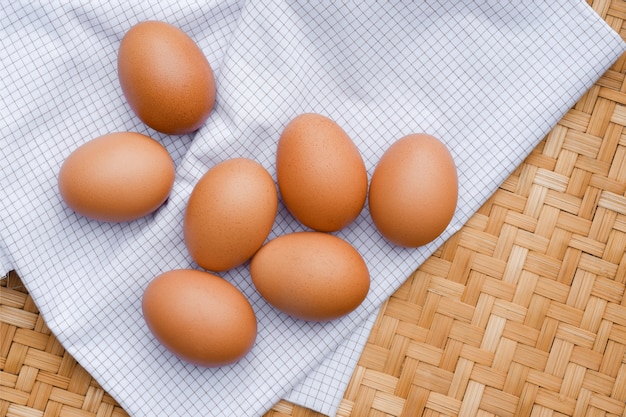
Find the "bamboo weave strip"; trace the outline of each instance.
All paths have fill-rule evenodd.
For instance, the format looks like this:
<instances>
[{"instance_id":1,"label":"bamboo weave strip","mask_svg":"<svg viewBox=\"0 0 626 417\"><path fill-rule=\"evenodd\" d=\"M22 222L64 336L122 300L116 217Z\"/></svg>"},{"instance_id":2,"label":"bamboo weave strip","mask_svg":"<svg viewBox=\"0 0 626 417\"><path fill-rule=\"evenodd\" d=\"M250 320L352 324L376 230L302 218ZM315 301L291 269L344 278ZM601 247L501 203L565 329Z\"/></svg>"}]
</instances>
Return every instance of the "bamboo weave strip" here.
<instances>
[{"instance_id":1,"label":"bamboo weave strip","mask_svg":"<svg viewBox=\"0 0 626 417\"><path fill-rule=\"evenodd\" d=\"M622 57L579 101L468 223L407 279L406 283L384 304L340 405L338 417L471 416L626 416L626 184L626 57ZM123 417L128 415L60 345L51 333L14 272L0 281L0 417L95 417ZM626 40L626 3L622 0L596 0L589 4ZM322 417L319 413L281 400L264 417Z\"/></svg>"}]
</instances>

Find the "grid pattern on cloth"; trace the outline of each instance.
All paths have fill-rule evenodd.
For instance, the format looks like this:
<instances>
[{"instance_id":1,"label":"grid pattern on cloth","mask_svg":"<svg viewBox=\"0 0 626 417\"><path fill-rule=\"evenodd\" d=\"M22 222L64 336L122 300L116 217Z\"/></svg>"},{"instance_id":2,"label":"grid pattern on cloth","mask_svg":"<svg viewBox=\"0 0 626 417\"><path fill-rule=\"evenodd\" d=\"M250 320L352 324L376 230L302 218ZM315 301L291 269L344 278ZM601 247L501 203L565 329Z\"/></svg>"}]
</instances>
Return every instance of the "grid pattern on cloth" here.
<instances>
[{"instance_id":1,"label":"grid pattern on cloth","mask_svg":"<svg viewBox=\"0 0 626 417\"><path fill-rule=\"evenodd\" d=\"M463 225L587 89L625 49L622 41L583 1L564 0L513 5L487 1L437 2L422 4L247 2L161 2L136 6L113 2L77 6L15 2L2 11L2 115L0 138L3 160L0 193L2 266L17 269L51 329L68 350L133 415L260 415L284 396L328 414L334 414L379 306L421 262ZM346 318L323 324L294 320L270 308L251 286L245 265L223 275L248 296L259 319L259 336L251 353L235 365L216 369L200 369L177 360L156 343L143 324L139 303L144 287L158 272L193 265L182 242L181 223L186 200L199 177L216 162L236 156L254 158L275 175L274 148L281 129L293 116L306 111L324 113L337 121L355 141L370 173L389 143L409 132L426 131L442 139L451 150L459 172L459 206L450 228L433 243L414 251L391 246L373 229L366 209L352 226L337 234L360 250L372 274L372 290L361 307ZM116 49L124 32L136 21L161 18L180 27L196 40L215 69L218 93L216 107L206 125L193 136L171 137L149 130L131 114L118 86L115 71ZM64 207L56 190L56 173L66 154L96 135L121 130L139 131L161 140L177 163L177 181L166 205L153 215L128 224L104 224L83 219ZM282 206L270 238L302 228Z\"/></svg>"}]
</instances>

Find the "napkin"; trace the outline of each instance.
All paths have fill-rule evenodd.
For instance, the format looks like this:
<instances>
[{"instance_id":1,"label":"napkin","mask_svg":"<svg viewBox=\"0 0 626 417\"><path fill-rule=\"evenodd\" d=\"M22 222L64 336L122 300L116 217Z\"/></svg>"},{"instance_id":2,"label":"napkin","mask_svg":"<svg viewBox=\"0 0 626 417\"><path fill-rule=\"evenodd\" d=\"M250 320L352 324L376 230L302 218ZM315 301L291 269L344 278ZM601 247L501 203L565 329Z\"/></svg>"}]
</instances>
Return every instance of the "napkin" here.
<instances>
[{"instance_id":1,"label":"napkin","mask_svg":"<svg viewBox=\"0 0 626 417\"><path fill-rule=\"evenodd\" d=\"M0 260L3 271L17 270L48 326L68 352L133 416L260 416L282 397L332 416L335 412L381 305L429 255L466 222L559 120L626 49L622 39L582 0L503 2L493 0L408 2L339 1L145 1L134 5L124 1L61 2L7 1L0 13L0 151L2 155L0 197ZM159 273L176 268L196 268L182 240L182 219L188 197L198 179L214 164L232 157L249 157L261 163L275 178L276 141L287 122L302 112L318 112L335 120L353 139L365 161L369 177L382 153L401 135L422 131L440 138L450 149L459 173L459 199L456 214L446 231L432 243L416 249L398 248L382 238L373 226L366 206L354 224L335 234L351 243L363 255L371 274L371 292L359 308L343 318L322 324L293 319L268 305L251 285L247 263L220 275L238 287L250 301L257 315L259 332L253 350L235 365L203 369L177 359L156 342L142 319L140 301L146 285ZM122 36L134 23L150 19L166 21L184 30L201 48L216 72L217 104L206 124L193 135L167 136L149 129L132 113L122 94L116 75L117 49ZM79 216L64 205L57 190L57 173L66 155L88 140L112 131L136 131L153 137L166 147L176 163L177 177L168 202L152 215L124 224L98 222ZM270 238L304 229L281 204Z\"/></svg>"}]
</instances>

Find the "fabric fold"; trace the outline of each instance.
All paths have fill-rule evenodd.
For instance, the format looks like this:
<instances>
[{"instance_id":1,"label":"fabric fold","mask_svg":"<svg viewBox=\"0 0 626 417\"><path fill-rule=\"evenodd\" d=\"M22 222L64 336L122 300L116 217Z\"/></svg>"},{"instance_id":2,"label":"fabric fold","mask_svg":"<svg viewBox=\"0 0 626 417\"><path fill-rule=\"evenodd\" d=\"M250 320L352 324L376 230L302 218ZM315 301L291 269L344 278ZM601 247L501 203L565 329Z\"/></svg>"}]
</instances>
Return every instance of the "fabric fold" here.
<instances>
[{"instance_id":1,"label":"fabric fold","mask_svg":"<svg viewBox=\"0 0 626 417\"><path fill-rule=\"evenodd\" d=\"M381 305L426 258L467 221L560 119L625 50L625 43L585 2L574 0L504 4L490 0L416 3L251 1L245 2L148 2L133 6L118 1L86 4L13 3L2 12L0 152L3 158L0 192L1 265L18 272L46 321L61 343L132 416L171 415L260 416L282 397L333 416ZM142 320L140 304L142 292L151 279L163 271L185 267L197 268L188 255L182 237L182 220L186 202L196 181L215 163L233 157L248 157L261 163L275 178L275 146L281 130L290 119L307 110L330 116L350 135L362 154L370 176L383 151L402 135L419 131L437 135L450 149L459 172L459 200L456 214L448 229L433 243L417 249L398 248L385 241L373 227L366 206L354 224L336 234L360 251L370 269L372 284L367 300L349 316L327 323L304 322L284 315L267 304L253 288L246 264L222 274L248 297L257 315L260 330L253 351L235 365L211 369L198 368L175 358L155 341ZM145 19L161 19L184 29L201 47L216 71L217 104L207 123L194 135L173 138L148 129L131 112L117 83L115 65L118 42L131 25ZM176 161L177 178L169 200L154 214L127 224L101 223L85 219L65 207L56 190L56 175L63 160L75 147L101 134L119 130L139 131L162 142ZM270 239L304 228L281 206Z\"/></svg>"}]
</instances>

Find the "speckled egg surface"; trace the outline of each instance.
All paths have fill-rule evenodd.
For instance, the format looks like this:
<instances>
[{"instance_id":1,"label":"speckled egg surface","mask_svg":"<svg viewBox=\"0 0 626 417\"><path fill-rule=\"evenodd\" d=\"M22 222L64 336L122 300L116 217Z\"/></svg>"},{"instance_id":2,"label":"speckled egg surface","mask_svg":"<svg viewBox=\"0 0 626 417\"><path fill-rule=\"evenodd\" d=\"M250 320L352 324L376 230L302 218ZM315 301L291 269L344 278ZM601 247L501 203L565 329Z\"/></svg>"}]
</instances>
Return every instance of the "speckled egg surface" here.
<instances>
[{"instance_id":1,"label":"speckled egg surface","mask_svg":"<svg viewBox=\"0 0 626 417\"><path fill-rule=\"evenodd\" d=\"M130 107L143 122L157 131L168 134L183 134L195 131L206 121L214 106L216 91L213 70L203 52L191 38L179 28L162 21L143 21L130 28L121 41L118 53L117 65L119 82Z\"/></svg>"},{"instance_id":2,"label":"speckled egg surface","mask_svg":"<svg viewBox=\"0 0 626 417\"><path fill-rule=\"evenodd\" d=\"M190 269L180 269L166 272L154 278L146 287L142 299L142 311L145 322L152 333L161 344L178 357L186 361L200 366L211 367L228 365L242 358L252 349L257 335L257 323L255 313L246 297L232 284L222 278L207 272Z\"/></svg>"},{"instance_id":3,"label":"speckled egg surface","mask_svg":"<svg viewBox=\"0 0 626 417\"><path fill-rule=\"evenodd\" d=\"M233 158L221 162L210 168L196 184L189 198L185 212L183 230L185 243L189 252L198 265L205 269L218 272L233 268L244 263L260 248L271 231L278 210L278 197L275 183L266 169L257 162L246 158Z\"/></svg>"},{"instance_id":4,"label":"speckled egg surface","mask_svg":"<svg viewBox=\"0 0 626 417\"><path fill-rule=\"evenodd\" d=\"M381 234L392 243L406 247L416 247L424 245L434 240L446 229L455 212L458 196L458 183L456 167L453 158L444 143L429 134L418 133L408 135L399 139L388 148L378 162L371 179L368 200L372 221Z\"/></svg>"},{"instance_id":5,"label":"speckled egg surface","mask_svg":"<svg viewBox=\"0 0 626 417\"><path fill-rule=\"evenodd\" d=\"M250 265L250 273L254 285L267 302L279 310L295 318L312 321L325 321L335 319L350 313L362 303L368 293L370 285L370 275L366 264L358 251L346 241L329 233L310 231L305 231L282 235L266 243L254 256Z\"/></svg>"},{"instance_id":6,"label":"speckled egg surface","mask_svg":"<svg viewBox=\"0 0 626 417\"><path fill-rule=\"evenodd\" d=\"M278 141L276 158L277 180L281 196L288 210L304 225L314 230L327 232L340 230L354 221L364 207L367 191L367 171L358 149L344 130L333 120L323 115L312 113L306 113L297 116L286 125Z\"/></svg>"},{"instance_id":7,"label":"speckled egg surface","mask_svg":"<svg viewBox=\"0 0 626 417\"><path fill-rule=\"evenodd\" d=\"M143 134L132 132L115 132L92 139L76 149L63 161L58 176L58 187L62 198L69 207L79 214L99 221L116 222L126 222L148 215L160 207L168 197L175 179L175 164L167 150L162 144Z\"/></svg>"}]
</instances>

